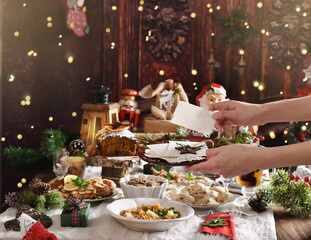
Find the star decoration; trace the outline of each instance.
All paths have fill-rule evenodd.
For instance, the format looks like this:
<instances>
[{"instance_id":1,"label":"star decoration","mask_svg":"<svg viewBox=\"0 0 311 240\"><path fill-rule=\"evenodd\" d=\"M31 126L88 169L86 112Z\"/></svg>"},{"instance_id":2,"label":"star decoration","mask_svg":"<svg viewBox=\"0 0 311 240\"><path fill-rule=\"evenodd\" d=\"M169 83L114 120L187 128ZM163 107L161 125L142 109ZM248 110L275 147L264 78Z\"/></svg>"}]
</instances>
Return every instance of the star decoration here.
<instances>
[{"instance_id":1,"label":"star decoration","mask_svg":"<svg viewBox=\"0 0 311 240\"><path fill-rule=\"evenodd\" d=\"M305 72L305 77L303 78L303 82L305 82L309 80L310 78L311 80L311 64L308 68L303 70L304 74Z\"/></svg>"},{"instance_id":2,"label":"star decoration","mask_svg":"<svg viewBox=\"0 0 311 240\"><path fill-rule=\"evenodd\" d=\"M186 153L192 154L196 154L196 150L197 151L201 149L201 146L196 147L192 147L189 145L181 145L180 147L176 147L174 148L180 151L180 154L188 154Z\"/></svg>"}]
</instances>

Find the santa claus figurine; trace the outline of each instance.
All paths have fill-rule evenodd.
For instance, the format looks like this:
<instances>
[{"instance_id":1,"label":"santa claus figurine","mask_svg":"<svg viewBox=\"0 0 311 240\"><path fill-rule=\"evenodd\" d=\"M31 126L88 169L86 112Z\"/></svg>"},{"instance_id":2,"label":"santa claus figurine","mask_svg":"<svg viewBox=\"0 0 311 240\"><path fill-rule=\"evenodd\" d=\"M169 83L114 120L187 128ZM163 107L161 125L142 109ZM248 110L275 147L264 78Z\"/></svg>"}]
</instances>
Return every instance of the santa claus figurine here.
<instances>
[{"instance_id":1,"label":"santa claus figurine","mask_svg":"<svg viewBox=\"0 0 311 240\"><path fill-rule=\"evenodd\" d=\"M214 103L215 103L226 100L226 92L225 88L221 85L213 83L206 85L202 90L200 94L196 97L196 102L198 106L209 109L210 106Z\"/></svg>"},{"instance_id":2,"label":"santa claus figurine","mask_svg":"<svg viewBox=\"0 0 311 240\"><path fill-rule=\"evenodd\" d=\"M123 89L121 92L121 98L119 102L120 107L119 118L120 121L126 123L132 123L134 128L133 127L133 131L137 129L140 112L140 111L137 107L137 101L135 101L135 97L139 94L136 90L130 89Z\"/></svg>"}]
</instances>

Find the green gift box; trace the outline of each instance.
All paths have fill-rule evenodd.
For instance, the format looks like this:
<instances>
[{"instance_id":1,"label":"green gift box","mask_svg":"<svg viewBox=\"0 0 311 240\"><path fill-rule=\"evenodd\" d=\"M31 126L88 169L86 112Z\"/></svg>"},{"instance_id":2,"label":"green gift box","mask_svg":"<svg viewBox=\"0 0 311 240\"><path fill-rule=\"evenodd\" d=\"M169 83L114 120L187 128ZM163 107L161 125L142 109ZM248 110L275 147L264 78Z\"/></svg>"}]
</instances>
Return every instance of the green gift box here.
<instances>
[{"instance_id":1,"label":"green gift box","mask_svg":"<svg viewBox=\"0 0 311 240\"><path fill-rule=\"evenodd\" d=\"M88 218L89 217L90 207L90 203L82 203L87 205L85 209L78 210L74 213L75 210L68 210L71 206L67 203L66 203L63 211L61 214L61 226L64 227L86 227Z\"/></svg>"}]
</instances>

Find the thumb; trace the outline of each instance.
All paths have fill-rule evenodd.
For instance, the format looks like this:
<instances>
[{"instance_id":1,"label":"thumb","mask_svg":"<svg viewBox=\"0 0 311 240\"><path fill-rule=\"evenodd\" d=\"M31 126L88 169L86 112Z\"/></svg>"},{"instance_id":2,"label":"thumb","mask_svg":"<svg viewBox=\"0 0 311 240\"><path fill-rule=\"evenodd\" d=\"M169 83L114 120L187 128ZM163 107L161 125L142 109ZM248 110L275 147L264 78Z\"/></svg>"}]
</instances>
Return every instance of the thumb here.
<instances>
[{"instance_id":1,"label":"thumb","mask_svg":"<svg viewBox=\"0 0 311 240\"><path fill-rule=\"evenodd\" d=\"M206 155L207 159L208 159L219 154L219 152L220 152L218 148L214 148L206 150Z\"/></svg>"},{"instance_id":2,"label":"thumb","mask_svg":"<svg viewBox=\"0 0 311 240\"><path fill-rule=\"evenodd\" d=\"M189 170L187 171L199 171L203 169L206 170L212 170L212 168L210 168L210 165L208 161L209 159L210 158L219 154L219 150L217 148L213 148L206 151L207 160L203 162L189 166L185 167Z\"/></svg>"}]
</instances>

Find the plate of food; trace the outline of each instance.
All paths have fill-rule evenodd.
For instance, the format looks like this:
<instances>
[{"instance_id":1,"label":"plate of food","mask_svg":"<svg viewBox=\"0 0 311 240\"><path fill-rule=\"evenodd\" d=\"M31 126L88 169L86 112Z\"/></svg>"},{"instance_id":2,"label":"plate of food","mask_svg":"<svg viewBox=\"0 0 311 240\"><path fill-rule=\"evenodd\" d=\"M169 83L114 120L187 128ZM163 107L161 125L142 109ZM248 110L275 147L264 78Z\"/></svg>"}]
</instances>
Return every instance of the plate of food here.
<instances>
[{"instance_id":1,"label":"plate of food","mask_svg":"<svg viewBox=\"0 0 311 240\"><path fill-rule=\"evenodd\" d=\"M51 189L56 189L62 193L65 198L71 195L77 198L81 198L86 201L102 201L109 198L114 197L117 193L116 188L116 184L112 181L108 179L104 179L97 177L95 177L85 180L75 175L67 175L61 179L55 179L49 182Z\"/></svg>"},{"instance_id":2,"label":"plate of food","mask_svg":"<svg viewBox=\"0 0 311 240\"><path fill-rule=\"evenodd\" d=\"M190 207L183 203L165 199L151 198L132 198L130 199L121 199L117 200L107 205L107 209L108 213L120 223L126 227L137 231L154 232L162 231L166 231L170 229L180 223L187 220L194 214L194 210Z\"/></svg>"},{"instance_id":3,"label":"plate of food","mask_svg":"<svg viewBox=\"0 0 311 240\"><path fill-rule=\"evenodd\" d=\"M168 166L183 166L195 164L206 160L206 154L207 146L206 141L212 141L208 139L201 137L187 137L189 138L178 140L168 140L166 141L162 140L158 142L154 141L150 144L145 144L138 147L137 155L142 159L147 162L159 165Z\"/></svg>"},{"instance_id":4,"label":"plate of food","mask_svg":"<svg viewBox=\"0 0 311 240\"><path fill-rule=\"evenodd\" d=\"M208 186L198 182L191 184L180 189L176 188L168 191L165 194L165 198L168 199L184 203L194 208L203 209L213 209L225 206L232 203L235 198L234 194L229 193L228 189L220 186Z\"/></svg>"},{"instance_id":5,"label":"plate of food","mask_svg":"<svg viewBox=\"0 0 311 240\"><path fill-rule=\"evenodd\" d=\"M118 190L114 189L116 190L113 190L112 194L108 196L104 197L100 196L97 196L97 198L91 199L83 199L83 202L91 203L103 201L114 197L114 196L118 195Z\"/></svg>"}]
</instances>

